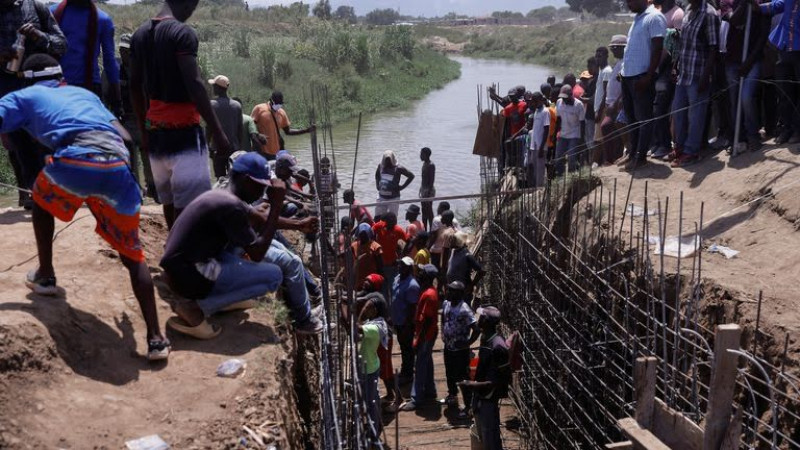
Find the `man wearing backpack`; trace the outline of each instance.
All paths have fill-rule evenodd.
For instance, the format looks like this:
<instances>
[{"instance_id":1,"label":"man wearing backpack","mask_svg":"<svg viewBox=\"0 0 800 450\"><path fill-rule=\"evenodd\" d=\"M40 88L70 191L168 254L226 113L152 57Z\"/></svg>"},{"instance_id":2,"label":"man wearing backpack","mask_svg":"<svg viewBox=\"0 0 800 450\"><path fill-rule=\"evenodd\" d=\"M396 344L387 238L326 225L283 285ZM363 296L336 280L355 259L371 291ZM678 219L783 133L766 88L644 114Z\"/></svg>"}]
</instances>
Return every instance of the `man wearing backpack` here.
<instances>
[{"instance_id":1,"label":"man wearing backpack","mask_svg":"<svg viewBox=\"0 0 800 450\"><path fill-rule=\"evenodd\" d=\"M500 427L499 400L507 397L511 378L511 368L509 362L509 348L499 330L501 315L497 308L490 306L478 309L479 318L478 326L481 331L479 356L479 360L474 381L462 381L459 386L472 390L472 408L479 437L484 450L503 450Z\"/></svg>"}]
</instances>

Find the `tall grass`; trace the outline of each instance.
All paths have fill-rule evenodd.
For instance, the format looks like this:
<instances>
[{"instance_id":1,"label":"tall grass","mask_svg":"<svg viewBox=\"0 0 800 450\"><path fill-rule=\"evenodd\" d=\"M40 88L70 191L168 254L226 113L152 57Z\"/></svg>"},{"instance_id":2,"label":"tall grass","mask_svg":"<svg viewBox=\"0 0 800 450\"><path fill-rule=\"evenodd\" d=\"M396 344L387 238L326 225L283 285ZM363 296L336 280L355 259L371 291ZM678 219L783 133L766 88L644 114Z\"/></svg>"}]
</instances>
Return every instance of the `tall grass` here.
<instances>
[{"instance_id":1,"label":"tall grass","mask_svg":"<svg viewBox=\"0 0 800 450\"><path fill-rule=\"evenodd\" d=\"M598 46L607 46L614 34L626 34L630 25L626 23L594 21L585 23L577 22L561 22L547 26L511 27L497 27L490 33L473 33L464 49L464 55L479 57L509 59L540 64L554 69L579 73L586 69L586 59L594 55Z\"/></svg>"}]
</instances>

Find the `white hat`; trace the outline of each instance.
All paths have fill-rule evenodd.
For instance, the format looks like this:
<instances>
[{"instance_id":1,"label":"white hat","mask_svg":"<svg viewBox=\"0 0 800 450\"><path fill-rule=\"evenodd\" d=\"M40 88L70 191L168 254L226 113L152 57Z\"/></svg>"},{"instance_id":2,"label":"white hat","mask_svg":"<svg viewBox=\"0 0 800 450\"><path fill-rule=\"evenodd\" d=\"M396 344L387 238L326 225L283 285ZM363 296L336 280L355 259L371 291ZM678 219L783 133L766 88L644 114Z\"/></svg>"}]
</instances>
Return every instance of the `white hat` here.
<instances>
[{"instance_id":1,"label":"white hat","mask_svg":"<svg viewBox=\"0 0 800 450\"><path fill-rule=\"evenodd\" d=\"M209 79L208 82L211 85L216 85L226 89L229 87L230 83L229 78L223 75L218 75L212 79Z\"/></svg>"},{"instance_id":2,"label":"white hat","mask_svg":"<svg viewBox=\"0 0 800 450\"><path fill-rule=\"evenodd\" d=\"M407 256L405 257L404 257L400 260L404 265L409 266L413 266L414 264L414 260L411 258Z\"/></svg>"}]
</instances>

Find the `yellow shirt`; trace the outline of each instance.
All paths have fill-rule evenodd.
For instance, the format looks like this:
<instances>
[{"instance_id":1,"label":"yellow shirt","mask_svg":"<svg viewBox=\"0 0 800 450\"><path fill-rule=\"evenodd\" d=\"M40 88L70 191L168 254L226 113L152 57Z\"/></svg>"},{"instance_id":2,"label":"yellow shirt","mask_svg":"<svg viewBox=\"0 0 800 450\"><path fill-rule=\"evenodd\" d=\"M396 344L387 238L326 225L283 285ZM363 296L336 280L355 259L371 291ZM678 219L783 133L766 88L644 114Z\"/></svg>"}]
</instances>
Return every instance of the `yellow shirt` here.
<instances>
[{"instance_id":1,"label":"yellow shirt","mask_svg":"<svg viewBox=\"0 0 800 450\"><path fill-rule=\"evenodd\" d=\"M278 112L273 112L271 106L267 103L263 103L255 106L251 114L251 116L254 121L259 132L267 137L267 143L261 146L261 153L275 155L280 149L279 129L289 127L291 123L283 107ZM275 127L277 122L278 128Z\"/></svg>"}]
</instances>

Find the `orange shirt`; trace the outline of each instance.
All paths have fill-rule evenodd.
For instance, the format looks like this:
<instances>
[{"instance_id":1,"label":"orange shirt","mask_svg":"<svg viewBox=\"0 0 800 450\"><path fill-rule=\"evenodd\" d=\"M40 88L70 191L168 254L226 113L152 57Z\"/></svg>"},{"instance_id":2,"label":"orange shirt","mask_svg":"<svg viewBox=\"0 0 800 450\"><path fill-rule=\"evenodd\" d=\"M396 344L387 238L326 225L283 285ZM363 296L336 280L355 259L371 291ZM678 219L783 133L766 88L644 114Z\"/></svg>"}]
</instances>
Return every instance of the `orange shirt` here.
<instances>
[{"instance_id":1,"label":"orange shirt","mask_svg":"<svg viewBox=\"0 0 800 450\"><path fill-rule=\"evenodd\" d=\"M271 106L267 103L263 103L255 106L251 114L251 117L255 123L259 133L267 136L267 143L261 146L261 153L275 155L280 149L279 129L276 126L276 121L279 128L282 129L291 125L289 118L283 108L273 114Z\"/></svg>"},{"instance_id":2,"label":"orange shirt","mask_svg":"<svg viewBox=\"0 0 800 450\"><path fill-rule=\"evenodd\" d=\"M547 145L549 149L556 146L556 127L557 115L555 106L554 104L548 108L550 112L549 137L548 135Z\"/></svg>"}]
</instances>

